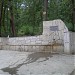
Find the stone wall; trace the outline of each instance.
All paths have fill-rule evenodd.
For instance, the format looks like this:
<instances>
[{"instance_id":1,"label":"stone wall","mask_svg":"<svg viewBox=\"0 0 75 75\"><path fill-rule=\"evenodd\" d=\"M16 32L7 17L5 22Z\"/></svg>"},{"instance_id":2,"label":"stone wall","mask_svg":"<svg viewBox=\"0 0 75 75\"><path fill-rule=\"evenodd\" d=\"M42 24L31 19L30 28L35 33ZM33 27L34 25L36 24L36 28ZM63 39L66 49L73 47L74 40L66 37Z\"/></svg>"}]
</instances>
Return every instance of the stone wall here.
<instances>
[{"instance_id":1,"label":"stone wall","mask_svg":"<svg viewBox=\"0 0 75 75\"><path fill-rule=\"evenodd\" d=\"M64 35L64 53L67 53L69 54L72 53L70 54L74 53L75 55L75 32L65 32Z\"/></svg>"},{"instance_id":2,"label":"stone wall","mask_svg":"<svg viewBox=\"0 0 75 75\"><path fill-rule=\"evenodd\" d=\"M70 53L74 53L75 55L75 32L70 32Z\"/></svg>"},{"instance_id":3,"label":"stone wall","mask_svg":"<svg viewBox=\"0 0 75 75\"><path fill-rule=\"evenodd\" d=\"M48 36L48 38L46 38L50 40L50 42L53 42L53 39L55 39L58 43L60 39L61 43L64 43L63 39L64 40L64 32L67 32L68 30L63 21L60 20L46 21L43 22L43 34L44 36ZM58 27L58 29L54 28L55 27L57 26ZM53 29L50 28L50 27L53 27ZM54 30L53 30L54 29ZM56 30L55 30L56 29Z\"/></svg>"},{"instance_id":4,"label":"stone wall","mask_svg":"<svg viewBox=\"0 0 75 75\"><path fill-rule=\"evenodd\" d=\"M70 54L70 33L71 32L68 31L64 32L64 52Z\"/></svg>"},{"instance_id":5,"label":"stone wall","mask_svg":"<svg viewBox=\"0 0 75 75\"><path fill-rule=\"evenodd\" d=\"M43 39L43 36L34 36L30 37L21 37L11 38L7 39L9 38L5 39L7 38L2 38L0 39L8 40L5 44L5 42L4 40L0 46L0 49L7 50L12 50L25 51L33 51L37 52L40 51L38 52L43 51L48 51L52 52L52 51L56 52L60 52L63 51L63 46L62 45L58 45L54 46L53 43L48 42L51 40L47 40L45 36ZM45 41L45 39L46 39L46 40Z\"/></svg>"},{"instance_id":6,"label":"stone wall","mask_svg":"<svg viewBox=\"0 0 75 75\"><path fill-rule=\"evenodd\" d=\"M27 51L43 51L58 52L63 52L64 50L64 32L67 32L68 30L63 21L59 20L55 20L51 21L44 21L43 24L43 31L42 35L36 36L21 37L14 37L10 38L12 37L8 38L0 38L0 49L14 50Z\"/></svg>"}]
</instances>

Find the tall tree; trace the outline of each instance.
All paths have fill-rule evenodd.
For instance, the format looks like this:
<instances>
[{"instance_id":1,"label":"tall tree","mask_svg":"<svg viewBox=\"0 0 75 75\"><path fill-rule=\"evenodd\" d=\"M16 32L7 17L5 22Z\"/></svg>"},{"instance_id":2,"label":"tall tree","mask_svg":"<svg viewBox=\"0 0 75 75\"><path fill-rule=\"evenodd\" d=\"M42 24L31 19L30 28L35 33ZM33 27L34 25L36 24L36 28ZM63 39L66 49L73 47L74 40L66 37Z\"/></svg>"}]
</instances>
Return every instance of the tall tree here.
<instances>
[{"instance_id":1,"label":"tall tree","mask_svg":"<svg viewBox=\"0 0 75 75\"><path fill-rule=\"evenodd\" d=\"M10 15L10 23L12 31L12 36L15 36L15 31L14 20L13 7L13 0L9 0L10 6L9 5Z\"/></svg>"},{"instance_id":2,"label":"tall tree","mask_svg":"<svg viewBox=\"0 0 75 75\"><path fill-rule=\"evenodd\" d=\"M2 3L4 3L3 7L2 16L2 24L4 31L5 35L6 33L6 29L5 18L5 13L7 5L6 6L7 2L8 1L4 0L4 2Z\"/></svg>"},{"instance_id":3,"label":"tall tree","mask_svg":"<svg viewBox=\"0 0 75 75\"><path fill-rule=\"evenodd\" d=\"M3 8L4 0L3 0L1 1L0 2L0 35L1 37L1 33L2 21L2 16Z\"/></svg>"},{"instance_id":4,"label":"tall tree","mask_svg":"<svg viewBox=\"0 0 75 75\"><path fill-rule=\"evenodd\" d=\"M72 2L72 16L73 28L75 27L74 24L75 26L75 0L71 0Z\"/></svg>"},{"instance_id":5,"label":"tall tree","mask_svg":"<svg viewBox=\"0 0 75 75\"><path fill-rule=\"evenodd\" d=\"M1 0L0 2L0 38L1 36Z\"/></svg>"},{"instance_id":6,"label":"tall tree","mask_svg":"<svg viewBox=\"0 0 75 75\"><path fill-rule=\"evenodd\" d=\"M44 4L43 13L43 20L47 20L48 16L47 17L48 12L47 14L48 8L48 0L44 0Z\"/></svg>"}]
</instances>

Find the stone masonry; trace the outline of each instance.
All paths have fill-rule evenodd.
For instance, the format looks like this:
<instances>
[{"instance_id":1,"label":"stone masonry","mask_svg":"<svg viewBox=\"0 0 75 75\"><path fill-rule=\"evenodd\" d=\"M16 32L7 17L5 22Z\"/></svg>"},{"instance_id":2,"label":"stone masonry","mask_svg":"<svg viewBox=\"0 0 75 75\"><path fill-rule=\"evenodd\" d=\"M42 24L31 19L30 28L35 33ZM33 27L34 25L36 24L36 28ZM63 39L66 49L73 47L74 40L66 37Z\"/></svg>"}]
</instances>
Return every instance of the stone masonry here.
<instances>
[{"instance_id":1,"label":"stone masonry","mask_svg":"<svg viewBox=\"0 0 75 75\"><path fill-rule=\"evenodd\" d=\"M4 37L0 38L0 49L12 50L25 51L36 51L34 52L42 51L46 51L55 52L59 53L64 52L64 46L65 42L63 42L67 40L63 37L66 36L63 34L68 32L68 30L66 26L65 26L64 22L58 19L58 20L47 21L43 21L43 31L42 35L34 36L20 37L16 37L2 38Z\"/></svg>"}]
</instances>

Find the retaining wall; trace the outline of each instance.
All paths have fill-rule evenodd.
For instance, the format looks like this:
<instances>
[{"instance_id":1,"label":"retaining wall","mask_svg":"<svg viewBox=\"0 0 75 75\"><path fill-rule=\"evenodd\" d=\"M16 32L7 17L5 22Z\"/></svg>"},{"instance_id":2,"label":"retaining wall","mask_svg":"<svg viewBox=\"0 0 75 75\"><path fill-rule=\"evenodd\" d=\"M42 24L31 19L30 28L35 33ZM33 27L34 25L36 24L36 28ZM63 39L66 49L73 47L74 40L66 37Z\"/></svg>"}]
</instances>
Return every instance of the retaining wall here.
<instances>
[{"instance_id":1,"label":"retaining wall","mask_svg":"<svg viewBox=\"0 0 75 75\"><path fill-rule=\"evenodd\" d=\"M63 21L59 20L54 20L52 21L44 21L43 24L43 31L42 35L36 36L21 37L15 37L9 38L11 37L7 38L0 38L0 49L12 50L27 51L43 51L58 52L64 52L64 32L67 32L68 30Z\"/></svg>"},{"instance_id":2,"label":"retaining wall","mask_svg":"<svg viewBox=\"0 0 75 75\"><path fill-rule=\"evenodd\" d=\"M35 52L38 52L38 51L50 51L50 52L54 51L54 52L60 52L60 51L63 51L63 46L60 44L59 45L54 45L53 42L51 43L50 40L48 40L46 37L48 36L45 37L45 36L32 36L32 37L0 38L0 39L2 39L2 42L0 46L0 49L4 49L4 50L18 50L18 51L35 51ZM43 38L44 37L44 38Z\"/></svg>"}]
</instances>

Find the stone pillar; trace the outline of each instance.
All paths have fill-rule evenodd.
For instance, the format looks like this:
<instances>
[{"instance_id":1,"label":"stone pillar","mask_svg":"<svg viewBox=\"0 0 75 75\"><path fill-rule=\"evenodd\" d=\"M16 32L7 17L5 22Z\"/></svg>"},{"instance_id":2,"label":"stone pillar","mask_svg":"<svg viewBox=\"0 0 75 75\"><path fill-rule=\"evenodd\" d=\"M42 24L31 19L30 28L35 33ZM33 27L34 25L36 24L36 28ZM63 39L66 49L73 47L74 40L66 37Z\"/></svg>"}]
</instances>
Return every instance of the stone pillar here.
<instances>
[{"instance_id":1,"label":"stone pillar","mask_svg":"<svg viewBox=\"0 0 75 75\"><path fill-rule=\"evenodd\" d=\"M68 31L66 32L64 32L64 53L70 54L71 53L70 50L70 36Z\"/></svg>"},{"instance_id":2,"label":"stone pillar","mask_svg":"<svg viewBox=\"0 0 75 75\"><path fill-rule=\"evenodd\" d=\"M70 32L70 45L71 53L74 54L75 54L75 32Z\"/></svg>"}]
</instances>

